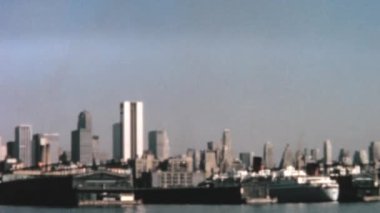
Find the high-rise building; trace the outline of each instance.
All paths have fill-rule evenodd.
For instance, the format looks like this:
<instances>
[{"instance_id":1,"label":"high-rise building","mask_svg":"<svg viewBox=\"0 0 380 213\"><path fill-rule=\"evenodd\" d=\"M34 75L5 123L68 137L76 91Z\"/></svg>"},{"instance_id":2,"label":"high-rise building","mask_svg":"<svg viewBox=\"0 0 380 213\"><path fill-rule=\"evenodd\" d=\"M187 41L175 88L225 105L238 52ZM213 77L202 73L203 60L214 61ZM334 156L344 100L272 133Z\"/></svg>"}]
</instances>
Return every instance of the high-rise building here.
<instances>
[{"instance_id":1,"label":"high-rise building","mask_svg":"<svg viewBox=\"0 0 380 213\"><path fill-rule=\"evenodd\" d=\"M120 159L126 161L129 159L134 159L142 156L143 152L143 132L144 134L143 125L143 102L131 102L125 101L120 104L120 130L121 136L120 134L121 155Z\"/></svg>"},{"instance_id":2,"label":"high-rise building","mask_svg":"<svg viewBox=\"0 0 380 213\"><path fill-rule=\"evenodd\" d=\"M311 161L317 162L319 160L319 156L320 150L317 148L313 149L311 149L310 153L311 157Z\"/></svg>"},{"instance_id":3,"label":"high-rise building","mask_svg":"<svg viewBox=\"0 0 380 213\"><path fill-rule=\"evenodd\" d=\"M80 162L87 165L92 163L93 157L93 147L92 124L92 120L91 115L90 113L86 111L82 111L79 115L78 117L78 121L77 130L72 131L71 138L71 154L72 152L71 160L74 162Z\"/></svg>"},{"instance_id":4,"label":"high-rise building","mask_svg":"<svg viewBox=\"0 0 380 213\"><path fill-rule=\"evenodd\" d=\"M340 151L338 160L340 164L345 165L343 166L348 166L352 165L352 160L349 150L345 149L342 148Z\"/></svg>"},{"instance_id":5,"label":"high-rise building","mask_svg":"<svg viewBox=\"0 0 380 213\"><path fill-rule=\"evenodd\" d=\"M308 158L307 154L308 154L307 150L305 150L302 152L301 150L297 150L295 156L295 167L298 169L304 169L304 168L306 164L306 159Z\"/></svg>"},{"instance_id":6,"label":"high-rise building","mask_svg":"<svg viewBox=\"0 0 380 213\"><path fill-rule=\"evenodd\" d=\"M149 150L154 154L157 159L161 161L166 159L170 157L170 151L168 135L166 130L158 130L156 131L150 131L148 135L149 145Z\"/></svg>"},{"instance_id":7,"label":"high-rise building","mask_svg":"<svg viewBox=\"0 0 380 213\"><path fill-rule=\"evenodd\" d=\"M289 144L287 144L283 152L282 158L280 164L280 168L287 168L289 166L293 166L293 155Z\"/></svg>"},{"instance_id":8,"label":"high-rise building","mask_svg":"<svg viewBox=\"0 0 380 213\"><path fill-rule=\"evenodd\" d=\"M368 155L366 150L364 149L363 149L359 151L359 155L361 163L364 165L368 165L369 163Z\"/></svg>"},{"instance_id":9,"label":"high-rise building","mask_svg":"<svg viewBox=\"0 0 380 213\"><path fill-rule=\"evenodd\" d=\"M34 134L33 137L33 141L32 148L33 152L32 157L32 165L35 166L40 166L47 165L58 162L58 140L59 136L56 132L52 134Z\"/></svg>"},{"instance_id":10,"label":"high-rise building","mask_svg":"<svg viewBox=\"0 0 380 213\"><path fill-rule=\"evenodd\" d=\"M222 172L226 172L232 165L233 161L233 157L231 141L231 131L228 129L224 129L222 137L222 159L222 163L221 168Z\"/></svg>"},{"instance_id":11,"label":"high-rise building","mask_svg":"<svg viewBox=\"0 0 380 213\"><path fill-rule=\"evenodd\" d=\"M254 153L252 152L241 152L243 153L239 153L239 158L242 163L243 164L245 169L251 169L251 168L253 165L253 161Z\"/></svg>"},{"instance_id":12,"label":"high-rise building","mask_svg":"<svg viewBox=\"0 0 380 213\"><path fill-rule=\"evenodd\" d=\"M324 153L323 152L324 156L324 164L328 166L332 165L332 145L330 140L326 140L324 143L323 149Z\"/></svg>"},{"instance_id":13,"label":"high-rise building","mask_svg":"<svg viewBox=\"0 0 380 213\"><path fill-rule=\"evenodd\" d=\"M96 163L100 163L101 154L100 147L100 139L98 135L93 135L92 138L92 152L93 162L95 159Z\"/></svg>"},{"instance_id":14,"label":"high-rise building","mask_svg":"<svg viewBox=\"0 0 380 213\"><path fill-rule=\"evenodd\" d=\"M20 125L15 128L15 157L22 161L26 167L30 167L32 164L32 160L31 156L32 152L32 126L30 125L26 125L22 124L24 125Z\"/></svg>"},{"instance_id":15,"label":"high-rise building","mask_svg":"<svg viewBox=\"0 0 380 213\"><path fill-rule=\"evenodd\" d=\"M367 151L364 149L363 149L359 151L355 151L354 158L353 156L354 165L356 165L365 166L369 164L369 160L368 158Z\"/></svg>"},{"instance_id":16,"label":"high-rise building","mask_svg":"<svg viewBox=\"0 0 380 213\"><path fill-rule=\"evenodd\" d=\"M16 145L14 141L8 141L6 145L7 147L7 158L16 158Z\"/></svg>"},{"instance_id":17,"label":"high-rise building","mask_svg":"<svg viewBox=\"0 0 380 213\"><path fill-rule=\"evenodd\" d=\"M372 141L369 147L369 160L371 164L377 166L375 167L379 167L380 161L380 141Z\"/></svg>"},{"instance_id":18,"label":"high-rise building","mask_svg":"<svg viewBox=\"0 0 380 213\"><path fill-rule=\"evenodd\" d=\"M190 149L187 149L186 156L192 159L193 165L193 171L197 171L200 170L201 164L201 152L200 150L192 149L188 148Z\"/></svg>"},{"instance_id":19,"label":"high-rise building","mask_svg":"<svg viewBox=\"0 0 380 213\"><path fill-rule=\"evenodd\" d=\"M112 131L113 129L113 159L118 160L122 159L122 152L121 135L121 126L120 122L113 124Z\"/></svg>"},{"instance_id":20,"label":"high-rise building","mask_svg":"<svg viewBox=\"0 0 380 213\"><path fill-rule=\"evenodd\" d=\"M269 141L264 144L263 159L263 164L266 169L270 169L274 168L274 157L273 144Z\"/></svg>"},{"instance_id":21,"label":"high-rise building","mask_svg":"<svg viewBox=\"0 0 380 213\"><path fill-rule=\"evenodd\" d=\"M206 177L210 177L213 174L218 172L219 170L217 165L216 160L215 152L213 151L206 151L204 154L204 168Z\"/></svg>"},{"instance_id":22,"label":"high-rise building","mask_svg":"<svg viewBox=\"0 0 380 213\"><path fill-rule=\"evenodd\" d=\"M5 144L3 144L2 139L0 136L0 161L4 161L7 155L7 145Z\"/></svg>"},{"instance_id":23,"label":"high-rise building","mask_svg":"<svg viewBox=\"0 0 380 213\"><path fill-rule=\"evenodd\" d=\"M208 143L207 141L207 150L212 151L217 149L217 148L214 142L213 141L209 141Z\"/></svg>"}]
</instances>

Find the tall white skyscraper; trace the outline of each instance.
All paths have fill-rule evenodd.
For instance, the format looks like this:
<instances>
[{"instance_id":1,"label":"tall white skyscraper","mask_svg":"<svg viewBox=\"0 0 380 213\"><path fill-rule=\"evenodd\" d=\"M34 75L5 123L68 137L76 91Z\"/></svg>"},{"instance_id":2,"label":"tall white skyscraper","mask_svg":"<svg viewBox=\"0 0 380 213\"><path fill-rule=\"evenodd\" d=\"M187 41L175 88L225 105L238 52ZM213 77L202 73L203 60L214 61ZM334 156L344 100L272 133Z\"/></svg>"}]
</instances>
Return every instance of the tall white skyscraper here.
<instances>
[{"instance_id":1,"label":"tall white skyscraper","mask_svg":"<svg viewBox=\"0 0 380 213\"><path fill-rule=\"evenodd\" d=\"M23 162L26 167L28 167L32 166L32 156L31 158L32 152L32 126L30 125L20 125L15 128L15 152L16 156L15 157L19 159Z\"/></svg>"},{"instance_id":2,"label":"tall white skyscraper","mask_svg":"<svg viewBox=\"0 0 380 213\"><path fill-rule=\"evenodd\" d=\"M274 168L275 163L274 160L274 155L273 144L269 141L264 144L263 159L263 164L266 169L270 169Z\"/></svg>"},{"instance_id":3,"label":"tall white skyscraper","mask_svg":"<svg viewBox=\"0 0 380 213\"><path fill-rule=\"evenodd\" d=\"M120 159L125 161L129 159L134 159L142 156L143 152L143 136L144 132L143 125L143 102L133 102L125 101L120 104L120 130L121 135L120 140L121 157Z\"/></svg>"},{"instance_id":4,"label":"tall white skyscraper","mask_svg":"<svg viewBox=\"0 0 380 213\"><path fill-rule=\"evenodd\" d=\"M325 165L332 165L332 147L331 140L326 140L324 143L324 161Z\"/></svg>"}]
</instances>

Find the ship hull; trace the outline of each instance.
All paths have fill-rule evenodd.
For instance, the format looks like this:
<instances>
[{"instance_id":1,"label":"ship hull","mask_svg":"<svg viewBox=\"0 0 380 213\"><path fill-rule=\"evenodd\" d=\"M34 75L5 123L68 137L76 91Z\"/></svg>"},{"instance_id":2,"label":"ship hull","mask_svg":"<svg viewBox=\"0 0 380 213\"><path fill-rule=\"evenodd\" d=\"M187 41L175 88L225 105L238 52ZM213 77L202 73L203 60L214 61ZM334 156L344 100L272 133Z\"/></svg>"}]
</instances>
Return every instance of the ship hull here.
<instances>
[{"instance_id":1,"label":"ship hull","mask_svg":"<svg viewBox=\"0 0 380 213\"><path fill-rule=\"evenodd\" d=\"M39 178L23 180L18 180L9 182L5 182L0 184L0 205L18 205L41 206L61 206L70 207L77 206L78 200L76 191L72 187L72 177L46 177L44 178Z\"/></svg>"},{"instance_id":2,"label":"ship hull","mask_svg":"<svg viewBox=\"0 0 380 213\"><path fill-rule=\"evenodd\" d=\"M275 186L271 187L270 192L270 197L277 198L278 202L282 203L289 202L329 202L338 200L339 189L334 187L330 188L324 188L319 186L301 185L295 185L293 186Z\"/></svg>"},{"instance_id":3,"label":"ship hull","mask_svg":"<svg viewBox=\"0 0 380 213\"><path fill-rule=\"evenodd\" d=\"M159 188L141 189L137 189L134 191L136 200L140 200L142 203L149 204L239 204L246 203L242 196L240 187L217 187L213 188L191 187L189 188Z\"/></svg>"}]
</instances>

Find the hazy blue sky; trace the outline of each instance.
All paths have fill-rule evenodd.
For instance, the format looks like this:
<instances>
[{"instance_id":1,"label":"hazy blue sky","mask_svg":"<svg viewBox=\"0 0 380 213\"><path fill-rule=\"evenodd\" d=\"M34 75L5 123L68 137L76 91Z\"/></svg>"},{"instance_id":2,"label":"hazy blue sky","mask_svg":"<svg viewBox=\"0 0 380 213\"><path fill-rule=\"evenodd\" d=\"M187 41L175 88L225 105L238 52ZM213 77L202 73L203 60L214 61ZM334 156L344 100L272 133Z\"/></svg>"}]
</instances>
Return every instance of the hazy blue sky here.
<instances>
[{"instance_id":1,"label":"hazy blue sky","mask_svg":"<svg viewBox=\"0 0 380 213\"><path fill-rule=\"evenodd\" d=\"M32 123L35 132L59 132L62 146L68 148L70 143L70 131L76 128L77 116L81 110L86 109L92 113L95 133L99 134L105 150L110 151L112 146L111 128L113 123L119 120L119 102L126 100L142 100L145 105L145 130L168 129L173 154L183 152L188 147L203 148L208 140L219 141L224 128L231 128L234 151L245 151L252 150L261 155L263 143L268 140L273 142L278 156L288 142L293 147L322 147L322 141L329 138L333 141L334 153L340 146L352 149L366 148L371 140L380 139L380 1L266 1L195 0L77 1L20 1L2 0L0 5L0 134L4 141L13 140L14 128L18 123Z\"/></svg>"}]
</instances>

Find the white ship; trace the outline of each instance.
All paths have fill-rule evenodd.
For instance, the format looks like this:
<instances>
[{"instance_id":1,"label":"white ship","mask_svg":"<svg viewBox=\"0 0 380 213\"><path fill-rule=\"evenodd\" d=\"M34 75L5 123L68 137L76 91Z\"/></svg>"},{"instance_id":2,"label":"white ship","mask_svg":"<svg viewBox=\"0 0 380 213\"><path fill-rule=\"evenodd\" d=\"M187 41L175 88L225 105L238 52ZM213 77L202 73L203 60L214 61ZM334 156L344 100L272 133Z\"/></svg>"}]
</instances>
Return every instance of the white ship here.
<instances>
[{"instance_id":1,"label":"white ship","mask_svg":"<svg viewBox=\"0 0 380 213\"><path fill-rule=\"evenodd\" d=\"M281 171L278 175L274 176L270 185L270 197L277 198L278 202L324 202L337 201L339 194L339 186L336 181L326 176L307 176L305 172L301 171L296 171L292 167Z\"/></svg>"}]
</instances>

